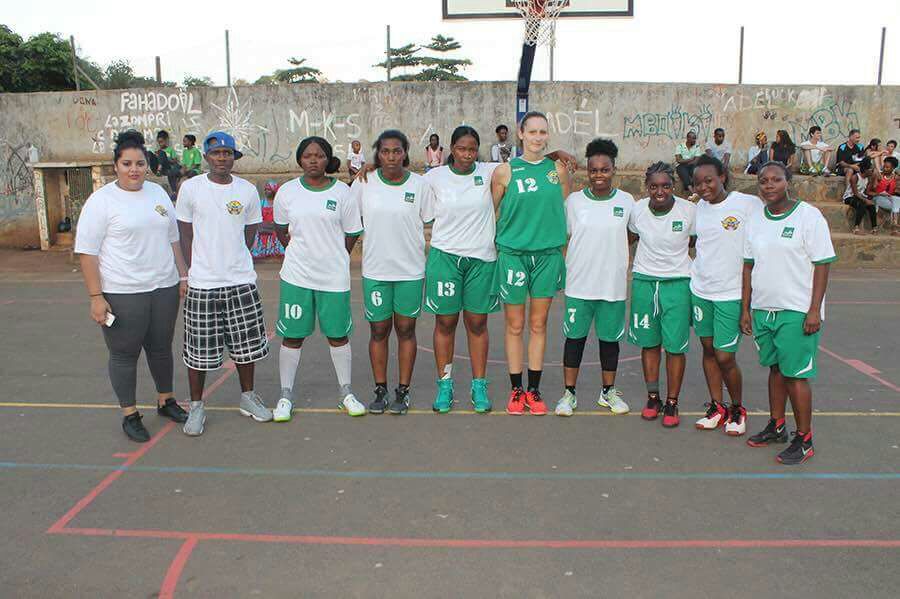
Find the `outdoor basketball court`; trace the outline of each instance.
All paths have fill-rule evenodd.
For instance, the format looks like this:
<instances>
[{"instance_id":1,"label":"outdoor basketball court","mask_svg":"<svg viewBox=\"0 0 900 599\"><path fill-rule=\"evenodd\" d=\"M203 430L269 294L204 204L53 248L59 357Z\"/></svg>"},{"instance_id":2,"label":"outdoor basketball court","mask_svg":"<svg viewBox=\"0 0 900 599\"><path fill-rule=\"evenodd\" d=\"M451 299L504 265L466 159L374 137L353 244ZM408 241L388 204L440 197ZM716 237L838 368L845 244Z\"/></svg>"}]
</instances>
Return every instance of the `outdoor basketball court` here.
<instances>
[{"instance_id":1,"label":"outdoor basketball court","mask_svg":"<svg viewBox=\"0 0 900 599\"><path fill-rule=\"evenodd\" d=\"M153 413L154 391L144 365L139 368L139 397L153 441L141 446L125 439L106 375L106 349L88 316L81 279L58 255L43 272L6 270L0 284L0 312L4 321L0 452L4 515L1 520L4 596L70 597L393 596L437 597L696 596L758 597L797 592L820 597L895 597L900 553L900 375L896 366L900 279L894 271L835 271L830 284L818 382L814 386L816 457L804 466L789 468L774 463L775 449L752 449L720 432L694 431L693 424L706 398L697 342L692 345L682 403L682 427L669 431L636 415L610 417L593 405L599 383L595 341L590 342L579 387L581 406L574 419L504 415L507 386L502 347L502 317L490 318L493 415L474 415L467 404L469 375L463 334L458 337L456 371L459 409L442 417L429 412L434 386L430 315L419 319L419 359L413 381L413 412L405 417L374 416L352 419L335 410L333 375L325 341L316 335L304 348L297 412L289 424L257 424L237 414L237 379L227 367L209 378L210 417L203 437L189 438ZM752 431L765 425L766 372L756 365L752 342L740 349ZM365 400L371 391L367 339L355 273L354 388ZM543 390L552 406L562 387L559 303L552 312ZM644 400L637 350L625 344L619 381L633 410ZM257 388L271 406L278 397L277 357L274 353L258 367ZM277 269L272 263L258 268L270 326L277 298ZM184 368L177 368L176 391L184 399L187 387Z\"/></svg>"}]
</instances>

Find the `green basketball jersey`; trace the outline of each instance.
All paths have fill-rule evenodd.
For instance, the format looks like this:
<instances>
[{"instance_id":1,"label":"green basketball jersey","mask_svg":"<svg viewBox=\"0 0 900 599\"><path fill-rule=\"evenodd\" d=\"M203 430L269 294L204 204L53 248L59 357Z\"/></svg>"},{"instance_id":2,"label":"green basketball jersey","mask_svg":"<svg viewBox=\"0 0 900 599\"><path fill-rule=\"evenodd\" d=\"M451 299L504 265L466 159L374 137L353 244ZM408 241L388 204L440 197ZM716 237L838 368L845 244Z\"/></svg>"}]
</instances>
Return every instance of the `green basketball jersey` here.
<instances>
[{"instance_id":1,"label":"green basketball jersey","mask_svg":"<svg viewBox=\"0 0 900 599\"><path fill-rule=\"evenodd\" d=\"M500 212L496 227L497 231L496 243L503 249L525 252L535 252L561 247L566 243L566 226L563 191L554 161L546 158L536 165L521 158L510 160L511 178L499 208Z\"/></svg>"}]
</instances>

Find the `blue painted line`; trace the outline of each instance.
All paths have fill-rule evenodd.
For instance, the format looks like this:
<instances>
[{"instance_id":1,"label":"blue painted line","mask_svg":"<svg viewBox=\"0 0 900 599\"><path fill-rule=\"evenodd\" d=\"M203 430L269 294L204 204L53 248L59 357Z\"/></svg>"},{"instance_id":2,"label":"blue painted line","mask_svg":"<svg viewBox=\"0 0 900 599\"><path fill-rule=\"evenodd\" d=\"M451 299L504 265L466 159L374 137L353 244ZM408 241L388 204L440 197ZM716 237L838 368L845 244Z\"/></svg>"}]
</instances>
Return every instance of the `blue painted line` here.
<instances>
[{"instance_id":1,"label":"blue painted line","mask_svg":"<svg viewBox=\"0 0 900 599\"><path fill-rule=\"evenodd\" d=\"M445 479L468 480L848 480L900 480L900 473L896 472L669 472L639 472L633 471L613 472L478 472L382 471L351 471L308 469L279 469L175 466L130 466L75 464L53 464L0 462L0 470L69 470L109 472L119 470L131 472L178 474L211 474L261 476L353 478L372 479Z\"/></svg>"}]
</instances>

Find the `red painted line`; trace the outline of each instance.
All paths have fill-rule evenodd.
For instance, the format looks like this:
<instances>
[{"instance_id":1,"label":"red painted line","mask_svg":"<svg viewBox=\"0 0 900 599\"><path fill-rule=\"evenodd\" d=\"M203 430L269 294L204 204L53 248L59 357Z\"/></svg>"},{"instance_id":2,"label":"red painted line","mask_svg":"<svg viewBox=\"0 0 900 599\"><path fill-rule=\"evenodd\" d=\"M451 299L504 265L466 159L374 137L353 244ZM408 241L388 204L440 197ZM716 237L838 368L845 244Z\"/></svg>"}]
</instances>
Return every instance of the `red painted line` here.
<instances>
[{"instance_id":1,"label":"red painted line","mask_svg":"<svg viewBox=\"0 0 900 599\"><path fill-rule=\"evenodd\" d=\"M128 458L132 456L134 454L130 453L125 453L119 452L121 453L114 453L111 457L118 458Z\"/></svg>"},{"instance_id":2,"label":"red painted line","mask_svg":"<svg viewBox=\"0 0 900 599\"><path fill-rule=\"evenodd\" d=\"M540 548L549 549L648 549L718 548L900 548L900 539L584 539L548 539L526 540L502 539L457 539L435 538L325 536L317 535L284 535L186 532L154 530L92 529L68 528L63 533L84 536L109 536L138 538L181 539L187 541L219 541L276 544L347 546L445 548L491 548L514 549Z\"/></svg>"},{"instance_id":3,"label":"red painted line","mask_svg":"<svg viewBox=\"0 0 900 599\"><path fill-rule=\"evenodd\" d=\"M180 576L185 566L196 546L198 542L197 537L189 537L182 545L171 563L160 588L159 599L173 599Z\"/></svg>"},{"instance_id":4,"label":"red painted line","mask_svg":"<svg viewBox=\"0 0 900 599\"><path fill-rule=\"evenodd\" d=\"M897 393L900 393L900 387L877 375L881 372L872 366L859 360L846 358L834 352L823 346L819 346L823 352L883 385Z\"/></svg>"}]
</instances>

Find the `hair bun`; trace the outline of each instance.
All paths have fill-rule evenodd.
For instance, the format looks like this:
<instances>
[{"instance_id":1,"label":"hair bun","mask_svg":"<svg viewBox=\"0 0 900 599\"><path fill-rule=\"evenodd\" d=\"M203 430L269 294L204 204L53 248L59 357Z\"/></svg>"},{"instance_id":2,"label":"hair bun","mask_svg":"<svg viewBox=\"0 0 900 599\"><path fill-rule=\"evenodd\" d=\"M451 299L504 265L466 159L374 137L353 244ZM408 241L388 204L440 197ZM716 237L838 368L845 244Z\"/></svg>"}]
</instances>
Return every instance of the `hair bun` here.
<instances>
[{"instance_id":1,"label":"hair bun","mask_svg":"<svg viewBox=\"0 0 900 599\"><path fill-rule=\"evenodd\" d=\"M326 174L331 174L336 172L340 169L341 163L340 159L338 157L332 156L329 160L325 170Z\"/></svg>"},{"instance_id":2,"label":"hair bun","mask_svg":"<svg viewBox=\"0 0 900 599\"><path fill-rule=\"evenodd\" d=\"M120 145L127 142L137 143L141 146L145 146L145 138L141 132L131 129L118 134L116 138L116 145Z\"/></svg>"}]
</instances>

